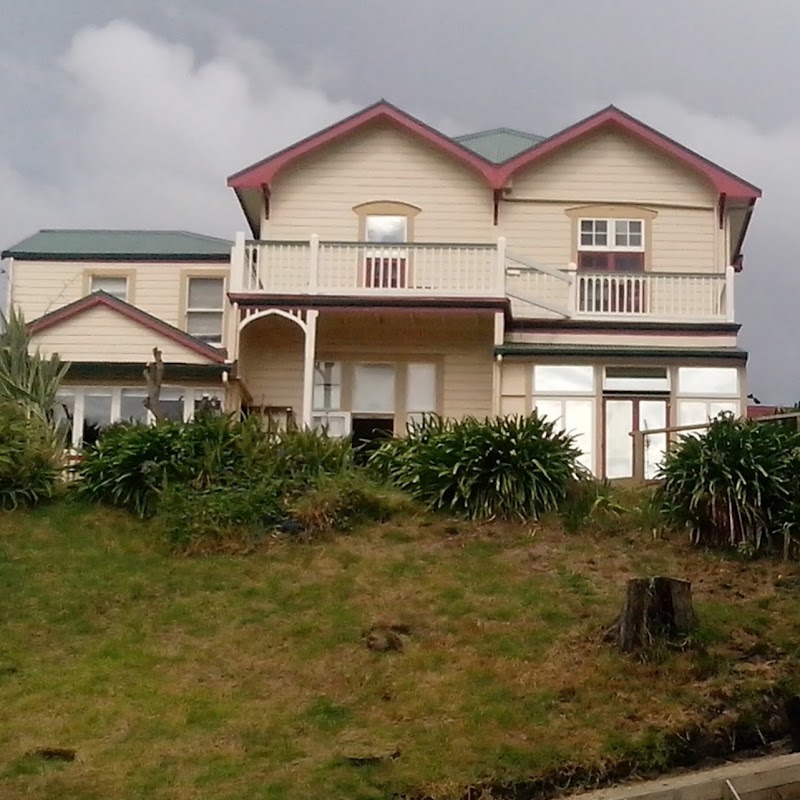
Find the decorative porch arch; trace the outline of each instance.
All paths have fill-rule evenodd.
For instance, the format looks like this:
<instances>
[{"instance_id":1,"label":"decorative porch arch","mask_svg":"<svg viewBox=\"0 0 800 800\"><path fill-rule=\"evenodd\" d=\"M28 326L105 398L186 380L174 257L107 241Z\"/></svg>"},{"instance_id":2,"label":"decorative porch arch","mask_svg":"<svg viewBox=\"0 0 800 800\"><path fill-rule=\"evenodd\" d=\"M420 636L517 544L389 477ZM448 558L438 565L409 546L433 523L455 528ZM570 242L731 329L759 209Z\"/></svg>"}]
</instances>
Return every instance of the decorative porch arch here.
<instances>
[{"instance_id":1,"label":"decorative porch arch","mask_svg":"<svg viewBox=\"0 0 800 800\"><path fill-rule=\"evenodd\" d=\"M319 313L315 311L306 311L306 320L302 318L303 311L299 310L292 312L276 308L271 308L249 313L245 309L245 316L239 321L239 332L241 333L247 325L257 320L273 316L284 318L296 324L305 332L307 332L308 326L308 315Z\"/></svg>"},{"instance_id":2,"label":"decorative porch arch","mask_svg":"<svg viewBox=\"0 0 800 800\"><path fill-rule=\"evenodd\" d=\"M269 308L250 313L245 309L245 317L239 321L238 334L240 338L245 328L254 321L272 316L286 319L295 324L303 331L304 339L303 385L302 420L302 427L311 429L313 422L313 382L316 346L316 333L319 310L313 309L287 311L276 308ZM237 354L239 350L240 342L237 347Z\"/></svg>"}]
</instances>

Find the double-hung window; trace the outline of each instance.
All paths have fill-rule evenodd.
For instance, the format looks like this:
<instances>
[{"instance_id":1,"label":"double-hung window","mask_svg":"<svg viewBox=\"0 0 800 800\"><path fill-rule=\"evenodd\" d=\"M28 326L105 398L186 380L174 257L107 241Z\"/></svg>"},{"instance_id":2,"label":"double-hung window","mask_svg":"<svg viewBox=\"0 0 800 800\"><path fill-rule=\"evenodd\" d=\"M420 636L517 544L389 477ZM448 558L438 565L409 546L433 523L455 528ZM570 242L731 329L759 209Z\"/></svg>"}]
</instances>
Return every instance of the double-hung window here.
<instances>
[{"instance_id":1,"label":"double-hung window","mask_svg":"<svg viewBox=\"0 0 800 800\"><path fill-rule=\"evenodd\" d=\"M190 277L188 283L188 293L186 309L186 329L189 334L202 341L214 345L219 345L222 341L223 318L224 314L224 278Z\"/></svg>"},{"instance_id":2,"label":"double-hung window","mask_svg":"<svg viewBox=\"0 0 800 800\"><path fill-rule=\"evenodd\" d=\"M365 237L368 244L365 261L365 286L369 288L408 288L408 261L407 248L400 246L408 242L408 217L397 215L370 215L365 218Z\"/></svg>"},{"instance_id":3,"label":"double-hung window","mask_svg":"<svg viewBox=\"0 0 800 800\"><path fill-rule=\"evenodd\" d=\"M579 220L577 251L579 272L585 273L578 278L578 305L581 311L600 314L617 313L635 314L645 312L648 306L645 283L642 275L645 265L645 244L644 221L640 219L583 218Z\"/></svg>"},{"instance_id":4,"label":"double-hung window","mask_svg":"<svg viewBox=\"0 0 800 800\"><path fill-rule=\"evenodd\" d=\"M579 220L578 245L578 268L583 271L598 272L635 272L644 270L645 255L644 222L639 219L602 219L583 219Z\"/></svg>"}]
</instances>

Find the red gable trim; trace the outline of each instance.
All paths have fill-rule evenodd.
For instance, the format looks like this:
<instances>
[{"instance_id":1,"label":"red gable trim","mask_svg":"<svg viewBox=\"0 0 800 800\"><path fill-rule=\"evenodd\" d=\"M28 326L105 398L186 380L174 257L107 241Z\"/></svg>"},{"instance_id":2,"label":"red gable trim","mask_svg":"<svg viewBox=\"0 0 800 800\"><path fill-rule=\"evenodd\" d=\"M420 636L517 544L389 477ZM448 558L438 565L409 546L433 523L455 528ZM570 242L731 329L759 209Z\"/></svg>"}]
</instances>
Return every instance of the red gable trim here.
<instances>
[{"instance_id":1,"label":"red gable trim","mask_svg":"<svg viewBox=\"0 0 800 800\"><path fill-rule=\"evenodd\" d=\"M227 181L228 186L237 189L257 188L269 185L278 173L300 159L373 123L382 121L387 122L450 155L481 175L491 187L495 185L498 171L497 167L435 129L387 102L381 101L353 115L265 159L230 176Z\"/></svg>"},{"instance_id":2,"label":"red gable trim","mask_svg":"<svg viewBox=\"0 0 800 800\"><path fill-rule=\"evenodd\" d=\"M28 323L28 329L31 334L36 334L98 306L104 306L150 329L216 363L225 363L227 353L202 342L173 326L145 312L126 302L100 291L97 291Z\"/></svg>"},{"instance_id":3,"label":"red gable trim","mask_svg":"<svg viewBox=\"0 0 800 800\"><path fill-rule=\"evenodd\" d=\"M605 127L618 129L641 140L707 178L717 192L731 199L754 200L762 195L760 189L612 105L566 128L501 165L492 164L435 129L387 102L381 101L229 177L226 183L234 189L249 189L267 187L279 172L298 160L375 122L385 121L445 152L480 174L492 190L502 189L514 173L551 155L561 148Z\"/></svg>"},{"instance_id":4,"label":"red gable trim","mask_svg":"<svg viewBox=\"0 0 800 800\"><path fill-rule=\"evenodd\" d=\"M566 128L502 165L503 182L507 181L514 173L548 157L557 150L603 128L616 128L637 138L707 178L719 194L724 194L730 199L740 199L753 200L761 196L761 190L688 148L613 106L610 106Z\"/></svg>"}]
</instances>

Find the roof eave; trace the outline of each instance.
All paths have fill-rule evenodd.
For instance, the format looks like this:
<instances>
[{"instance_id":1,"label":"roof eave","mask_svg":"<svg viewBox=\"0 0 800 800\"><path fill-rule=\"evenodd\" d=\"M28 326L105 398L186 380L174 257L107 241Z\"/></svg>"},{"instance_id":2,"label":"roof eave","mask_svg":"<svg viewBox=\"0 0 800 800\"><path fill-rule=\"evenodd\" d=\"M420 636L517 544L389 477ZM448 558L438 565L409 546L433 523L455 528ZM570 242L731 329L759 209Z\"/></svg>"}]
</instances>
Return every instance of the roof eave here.
<instances>
[{"instance_id":1,"label":"roof eave","mask_svg":"<svg viewBox=\"0 0 800 800\"><path fill-rule=\"evenodd\" d=\"M546 158L561 148L605 127L615 127L646 142L706 177L719 194L724 194L731 200L747 200L756 199L762 195L761 189L644 123L614 106L609 106L567 127L501 165L504 183L517 171Z\"/></svg>"},{"instance_id":2,"label":"roof eave","mask_svg":"<svg viewBox=\"0 0 800 800\"><path fill-rule=\"evenodd\" d=\"M392 124L417 138L437 147L476 172L493 188L496 182L496 166L451 138L388 102L380 101L372 105L228 177L227 186L236 189L255 189L270 185L278 173L299 159L316 152L322 148L368 125L383 121Z\"/></svg>"}]
</instances>

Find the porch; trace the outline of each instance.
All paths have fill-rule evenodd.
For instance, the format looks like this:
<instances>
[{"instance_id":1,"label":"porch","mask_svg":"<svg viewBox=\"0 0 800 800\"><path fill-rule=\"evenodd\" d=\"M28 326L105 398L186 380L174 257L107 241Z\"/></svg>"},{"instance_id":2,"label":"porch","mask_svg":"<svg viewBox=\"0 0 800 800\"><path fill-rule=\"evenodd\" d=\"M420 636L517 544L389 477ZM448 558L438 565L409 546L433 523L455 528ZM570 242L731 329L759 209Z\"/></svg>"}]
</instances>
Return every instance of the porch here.
<instances>
[{"instance_id":1,"label":"porch","mask_svg":"<svg viewBox=\"0 0 800 800\"><path fill-rule=\"evenodd\" d=\"M503 237L490 244L460 243L378 243L321 241L317 235L306 241L246 241L240 233L233 248L230 293L235 297L278 295L344 296L369 298L390 297L416 298L422 301L440 298L508 299L514 318L615 319L650 321L717 322L734 320L734 268L708 273L658 272L596 273L539 264L526 256L509 251Z\"/></svg>"},{"instance_id":2,"label":"porch","mask_svg":"<svg viewBox=\"0 0 800 800\"><path fill-rule=\"evenodd\" d=\"M394 309L345 307L244 309L239 326L238 377L251 412L263 415L271 425L326 428L333 435L349 435L370 424L401 436L409 423L431 412L449 417L488 416L493 412L493 348L496 310L490 309L412 308Z\"/></svg>"}]
</instances>

